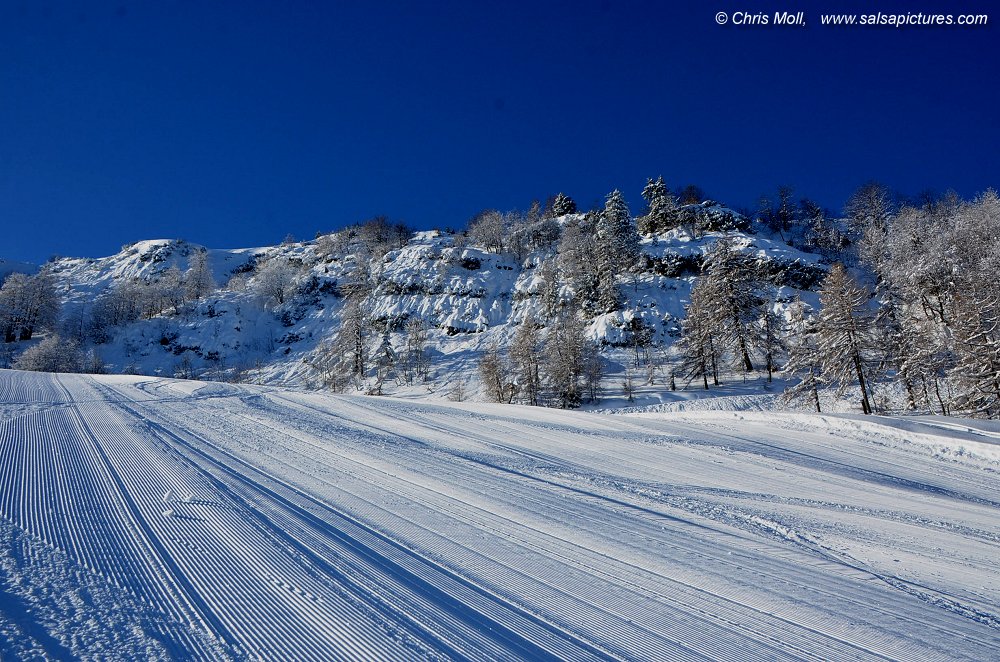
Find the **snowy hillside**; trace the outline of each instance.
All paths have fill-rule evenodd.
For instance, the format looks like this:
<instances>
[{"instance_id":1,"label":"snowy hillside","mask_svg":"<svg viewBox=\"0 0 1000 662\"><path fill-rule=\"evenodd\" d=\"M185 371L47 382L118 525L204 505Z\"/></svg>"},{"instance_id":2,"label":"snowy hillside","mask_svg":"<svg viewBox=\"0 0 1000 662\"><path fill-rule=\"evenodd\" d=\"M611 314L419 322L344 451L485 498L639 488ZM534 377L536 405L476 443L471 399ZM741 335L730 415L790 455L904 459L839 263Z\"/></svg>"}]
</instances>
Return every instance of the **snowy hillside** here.
<instances>
[{"instance_id":1,"label":"snowy hillside","mask_svg":"<svg viewBox=\"0 0 1000 662\"><path fill-rule=\"evenodd\" d=\"M417 385L388 382L382 392L444 396L456 383L469 382L475 393L477 359L492 342L509 343L518 325L526 319L544 320L555 308L580 298L577 291L554 276L558 254L554 245L520 254L490 252L461 235L431 231L416 233L402 245L373 255L366 247L339 234L312 241L257 249L209 250L181 241L156 240L127 245L118 255L97 259L59 259L49 265L64 302L64 331L95 351L109 372L316 386L321 378L314 366L342 325L345 291L363 279L367 288L362 304L370 321L368 351L374 353L384 332L395 352L403 353L406 322L418 319L427 329L428 375ZM815 255L801 252L767 236L732 231L696 233L680 228L641 238L642 270L617 282L623 300L614 312L592 311L587 318L587 335L604 346L612 373L617 369L614 347L631 345L630 328L648 329L652 343L666 351L678 335L692 283L705 253L723 236L728 238L776 284L779 307L803 290L808 301L824 269ZM155 296L168 302L95 333L89 328L104 298L117 291L130 301L145 297L162 283L178 282L193 256L204 255L216 287L195 303L171 304L171 285ZM699 214L727 219L735 213L723 207L693 205ZM277 293L268 288L268 269L287 281ZM584 215L569 215L554 221L562 225L579 222Z\"/></svg>"},{"instance_id":2,"label":"snowy hillside","mask_svg":"<svg viewBox=\"0 0 1000 662\"><path fill-rule=\"evenodd\" d=\"M1000 430L990 423L776 414L709 412L615 416L470 403L422 404L265 387L123 376L90 376L0 371L0 656L6 658L177 659L684 659L749 660L803 659L994 660L1000 639L1000 453Z\"/></svg>"},{"instance_id":3,"label":"snowy hillside","mask_svg":"<svg viewBox=\"0 0 1000 662\"><path fill-rule=\"evenodd\" d=\"M38 266L28 263L11 261L0 258L0 283L11 273L20 273L31 274L37 272Z\"/></svg>"}]
</instances>

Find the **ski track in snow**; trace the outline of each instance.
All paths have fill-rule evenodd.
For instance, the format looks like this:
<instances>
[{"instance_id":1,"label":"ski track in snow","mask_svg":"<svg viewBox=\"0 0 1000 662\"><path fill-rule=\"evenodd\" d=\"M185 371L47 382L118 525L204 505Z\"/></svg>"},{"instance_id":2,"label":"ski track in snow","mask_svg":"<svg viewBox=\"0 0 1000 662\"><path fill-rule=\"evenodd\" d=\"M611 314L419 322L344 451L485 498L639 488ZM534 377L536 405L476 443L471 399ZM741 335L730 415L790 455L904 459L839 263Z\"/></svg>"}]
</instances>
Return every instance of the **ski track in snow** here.
<instances>
[{"instance_id":1,"label":"ski track in snow","mask_svg":"<svg viewBox=\"0 0 1000 662\"><path fill-rule=\"evenodd\" d=\"M448 405L148 378L0 373L0 657L115 659L592 659L747 660L806 659L987 660L1000 655L1000 473L996 464L940 456L932 443L951 433L990 435L950 422L916 421L893 430L865 421L796 414L689 412L613 416L465 403Z\"/></svg>"}]
</instances>

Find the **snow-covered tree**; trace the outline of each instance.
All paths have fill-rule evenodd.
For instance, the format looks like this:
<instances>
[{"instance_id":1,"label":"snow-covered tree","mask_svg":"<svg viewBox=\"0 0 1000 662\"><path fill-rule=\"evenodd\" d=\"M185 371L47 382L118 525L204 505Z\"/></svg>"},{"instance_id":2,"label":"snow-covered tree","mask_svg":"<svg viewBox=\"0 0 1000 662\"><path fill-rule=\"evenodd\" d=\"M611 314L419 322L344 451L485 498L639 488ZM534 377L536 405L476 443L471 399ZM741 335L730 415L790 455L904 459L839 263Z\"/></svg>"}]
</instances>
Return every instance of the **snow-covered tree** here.
<instances>
[{"instance_id":1,"label":"snow-covered tree","mask_svg":"<svg viewBox=\"0 0 1000 662\"><path fill-rule=\"evenodd\" d=\"M569 214L573 214L577 212L577 206L574 200L560 191L555 197L551 205L551 212L553 217L560 217Z\"/></svg>"},{"instance_id":2,"label":"snow-covered tree","mask_svg":"<svg viewBox=\"0 0 1000 662\"><path fill-rule=\"evenodd\" d=\"M677 202L665 184L662 175L655 180L649 178L642 194L648 206L646 215L637 219L638 231L644 234L664 232L671 229L677 225Z\"/></svg>"},{"instance_id":3,"label":"snow-covered tree","mask_svg":"<svg viewBox=\"0 0 1000 662\"><path fill-rule=\"evenodd\" d=\"M991 418L1000 416L1000 295L995 291L986 294L957 297L953 326L955 333L957 362L952 371L957 387L955 402L958 409L968 414Z\"/></svg>"},{"instance_id":4,"label":"snow-covered tree","mask_svg":"<svg viewBox=\"0 0 1000 662\"><path fill-rule=\"evenodd\" d=\"M628 207L621 193L616 189L607 196L604 209L598 217L595 228L597 277L593 301L597 312L612 312L620 308L622 300L617 281L620 275L633 272L637 268L640 255L639 241L637 231Z\"/></svg>"},{"instance_id":5,"label":"snow-covered tree","mask_svg":"<svg viewBox=\"0 0 1000 662\"><path fill-rule=\"evenodd\" d=\"M790 239L794 226L798 223L797 208L793 199L793 189L788 186L779 186L774 197L768 196L761 197L758 213L759 220L770 230L779 234L783 240Z\"/></svg>"},{"instance_id":6,"label":"snow-covered tree","mask_svg":"<svg viewBox=\"0 0 1000 662\"><path fill-rule=\"evenodd\" d=\"M558 269L564 281L569 287L578 306L589 312L596 308L595 304L600 277L597 241L595 235L594 219L589 215L582 220L568 223L564 229L563 234L558 246Z\"/></svg>"},{"instance_id":7,"label":"snow-covered tree","mask_svg":"<svg viewBox=\"0 0 1000 662\"><path fill-rule=\"evenodd\" d=\"M504 253L509 244L508 236L511 217L496 210L486 210L473 219L469 227L469 235L470 239L490 252L499 254Z\"/></svg>"},{"instance_id":8,"label":"snow-covered tree","mask_svg":"<svg viewBox=\"0 0 1000 662\"><path fill-rule=\"evenodd\" d=\"M806 306L801 300L796 300L789 308L789 321L786 336L788 359L783 372L799 379L798 383L787 388L784 395L786 400L792 400L806 396L813 404L817 413L821 412L819 389L822 384L822 359L818 343L818 337L815 319L808 314Z\"/></svg>"},{"instance_id":9,"label":"snow-covered tree","mask_svg":"<svg viewBox=\"0 0 1000 662\"><path fill-rule=\"evenodd\" d=\"M887 187L878 182L872 181L861 186L852 194L845 207L845 213L848 223L848 230L851 238L856 240L868 235L885 233L890 218L893 214L895 206L893 196Z\"/></svg>"},{"instance_id":10,"label":"snow-covered tree","mask_svg":"<svg viewBox=\"0 0 1000 662\"><path fill-rule=\"evenodd\" d=\"M375 367L375 384L371 392L376 395L381 395L383 384L387 381L395 378L397 365L399 364L399 357L392 345L390 333L387 325L382 335L381 342L374 352L371 358L371 362Z\"/></svg>"},{"instance_id":11,"label":"snow-covered tree","mask_svg":"<svg viewBox=\"0 0 1000 662\"><path fill-rule=\"evenodd\" d=\"M519 324L510 348L510 359L518 392L523 401L530 405L539 405L542 391L542 375L543 351L541 335L541 325L529 316Z\"/></svg>"},{"instance_id":12,"label":"snow-covered tree","mask_svg":"<svg viewBox=\"0 0 1000 662\"><path fill-rule=\"evenodd\" d=\"M189 266L184 275L183 283L187 298L194 301L198 301L216 289L217 285L212 274L207 251L194 251L189 257Z\"/></svg>"},{"instance_id":13,"label":"snow-covered tree","mask_svg":"<svg viewBox=\"0 0 1000 662\"><path fill-rule=\"evenodd\" d=\"M838 385L838 393L842 394L853 382L860 387L862 412L866 414L873 413L871 394L873 364L872 353L873 348L869 330L870 316L867 305L868 296L847 272L843 265L838 263L833 266L821 287L819 294L821 306L816 325L817 341L820 354L824 378L830 383Z\"/></svg>"},{"instance_id":14,"label":"snow-covered tree","mask_svg":"<svg viewBox=\"0 0 1000 662\"><path fill-rule=\"evenodd\" d=\"M294 293L294 282L298 270L291 264L287 258L274 257L259 265L253 283L254 290L266 306L281 305Z\"/></svg>"},{"instance_id":15,"label":"snow-covered tree","mask_svg":"<svg viewBox=\"0 0 1000 662\"><path fill-rule=\"evenodd\" d=\"M36 331L55 328L58 321L61 306L55 285L55 279L46 268L34 276L18 273L11 274L0 288L0 330L6 343L17 340L30 340Z\"/></svg>"},{"instance_id":16,"label":"snow-covered tree","mask_svg":"<svg viewBox=\"0 0 1000 662\"><path fill-rule=\"evenodd\" d=\"M685 317L681 323L682 333L678 346L680 360L677 371L689 382L700 378L706 391L709 387L708 379L711 375L714 384L719 385L719 364L721 357L721 344L717 337L718 330L713 317L714 301L720 297L713 291L714 285L709 279L701 278L692 289L690 301L685 308Z\"/></svg>"},{"instance_id":17,"label":"snow-covered tree","mask_svg":"<svg viewBox=\"0 0 1000 662\"><path fill-rule=\"evenodd\" d=\"M513 371L509 359L505 357L498 343L494 343L489 346L480 359L478 369L485 394L492 402L511 403L516 394L516 387L513 377Z\"/></svg>"},{"instance_id":18,"label":"snow-covered tree","mask_svg":"<svg viewBox=\"0 0 1000 662\"><path fill-rule=\"evenodd\" d=\"M758 323L759 327L758 339L760 352L768 375L767 379L768 383L772 382L773 374L778 368L779 357L785 349L785 345L781 322L776 311L775 297L773 291L769 291L767 295L761 300Z\"/></svg>"},{"instance_id":19,"label":"snow-covered tree","mask_svg":"<svg viewBox=\"0 0 1000 662\"><path fill-rule=\"evenodd\" d=\"M620 191L616 189L607 196L603 212L600 214L596 228L596 235L598 242L598 251L600 259L616 275L627 272L635 267L640 255L639 237L629 209Z\"/></svg>"},{"instance_id":20,"label":"snow-covered tree","mask_svg":"<svg viewBox=\"0 0 1000 662\"><path fill-rule=\"evenodd\" d=\"M760 284L753 264L736 250L732 242L727 239L719 239L706 256L700 286L704 292L709 322L714 328L713 334L725 349L729 350L737 363L744 371L751 372L755 369L750 355L762 344L762 329L760 324L762 300L760 292Z\"/></svg>"},{"instance_id":21,"label":"snow-covered tree","mask_svg":"<svg viewBox=\"0 0 1000 662\"><path fill-rule=\"evenodd\" d=\"M362 380L367 373L366 347L370 330L371 319L364 301L361 297L348 297L342 310L340 318L340 328L337 334L337 344L340 348L342 354L349 359L350 373L355 379Z\"/></svg>"},{"instance_id":22,"label":"snow-covered tree","mask_svg":"<svg viewBox=\"0 0 1000 662\"><path fill-rule=\"evenodd\" d=\"M30 347L14 361L13 368L21 370L65 373L68 372L81 372L84 364L84 357L75 341L68 339L64 339L55 334L46 338L34 346Z\"/></svg>"},{"instance_id":23,"label":"snow-covered tree","mask_svg":"<svg viewBox=\"0 0 1000 662\"><path fill-rule=\"evenodd\" d=\"M848 245L847 237L828 216L828 212L812 200L804 199L800 202L800 212L803 224L807 227L805 235L805 247L817 252L826 258L833 258L839 255Z\"/></svg>"},{"instance_id":24,"label":"snow-covered tree","mask_svg":"<svg viewBox=\"0 0 1000 662\"><path fill-rule=\"evenodd\" d=\"M408 319L404 328L404 351L402 359L402 370L407 384L417 380L425 381L428 377L429 363L426 348L429 336L428 325L421 317L413 316Z\"/></svg>"},{"instance_id":25,"label":"snow-covered tree","mask_svg":"<svg viewBox=\"0 0 1000 662\"><path fill-rule=\"evenodd\" d=\"M584 321L574 309L564 309L549 327L544 343L545 360L544 365L545 378L553 394L556 404L562 408L574 408L580 405L583 396L581 382L589 348Z\"/></svg>"},{"instance_id":26,"label":"snow-covered tree","mask_svg":"<svg viewBox=\"0 0 1000 662\"><path fill-rule=\"evenodd\" d=\"M352 385L357 389L361 389L368 374L368 342L371 329L371 320L363 297L349 296L345 301L340 313L340 324L331 339L316 349L307 363L318 372L324 384L336 392L344 390L348 385Z\"/></svg>"}]
</instances>

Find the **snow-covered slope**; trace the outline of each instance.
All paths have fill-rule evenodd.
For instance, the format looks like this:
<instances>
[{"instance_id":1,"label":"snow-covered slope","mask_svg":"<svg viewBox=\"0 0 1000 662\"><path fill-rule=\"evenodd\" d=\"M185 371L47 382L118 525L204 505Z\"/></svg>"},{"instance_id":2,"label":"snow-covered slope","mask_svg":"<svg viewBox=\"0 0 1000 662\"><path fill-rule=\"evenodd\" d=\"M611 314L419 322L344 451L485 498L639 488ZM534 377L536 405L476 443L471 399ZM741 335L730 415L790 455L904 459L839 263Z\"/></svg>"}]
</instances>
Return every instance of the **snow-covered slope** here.
<instances>
[{"instance_id":1,"label":"snow-covered slope","mask_svg":"<svg viewBox=\"0 0 1000 662\"><path fill-rule=\"evenodd\" d=\"M32 274L38 271L37 265L21 262L10 261L0 258L0 284L10 273L19 273Z\"/></svg>"},{"instance_id":2,"label":"snow-covered slope","mask_svg":"<svg viewBox=\"0 0 1000 662\"><path fill-rule=\"evenodd\" d=\"M615 416L465 403L437 405L250 386L119 376L92 377L0 371L0 650L6 659L40 655L110 659L685 659L746 660L803 659L987 660L995 658L1000 640L1000 476L996 462L997 429L955 421L915 420L901 426L842 417L711 412Z\"/></svg>"},{"instance_id":3,"label":"snow-covered slope","mask_svg":"<svg viewBox=\"0 0 1000 662\"><path fill-rule=\"evenodd\" d=\"M541 317L542 301L540 266L544 252L531 253L520 260L509 254L497 255L468 244L463 237L431 230L418 233L404 246L374 259L355 253L330 254L316 241L252 249L208 250L208 262L218 285L225 286L235 275L237 285L217 290L181 315L158 314L113 331L111 339L95 348L112 372L170 376L179 375L291 384L313 384L318 376L308 363L339 328L343 286L355 278L360 265L369 274L372 290L364 305L373 320L375 345L384 328L397 348L403 344L402 331L406 319L417 317L429 324L432 373L421 389L444 394L455 381L475 380L474 357L491 342L510 340L517 324L528 316ZM777 291L780 299L813 286L823 269L815 255L803 253L766 236L735 232L695 234L680 229L641 240L648 267L641 275L620 281L625 303L619 311L590 318L589 336L610 345L628 343L626 328L636 316L652 329L656 339L666 347L676 336L700 257L723 235L733 239L737 248L763 265L763 271L786 285ZM97 259L60 259L48 265L61 283L68 318L83 325L96 300L113 285L154 280L171 267L187 268L189 256L206 249L181 241L155 240L128 245L118 255ZM264 300L255 288L261 263L285 260L296 272L290 299L280 305ZM707 207L702 214L734 213L721 207Z\"/></svg>"}]
</instances>

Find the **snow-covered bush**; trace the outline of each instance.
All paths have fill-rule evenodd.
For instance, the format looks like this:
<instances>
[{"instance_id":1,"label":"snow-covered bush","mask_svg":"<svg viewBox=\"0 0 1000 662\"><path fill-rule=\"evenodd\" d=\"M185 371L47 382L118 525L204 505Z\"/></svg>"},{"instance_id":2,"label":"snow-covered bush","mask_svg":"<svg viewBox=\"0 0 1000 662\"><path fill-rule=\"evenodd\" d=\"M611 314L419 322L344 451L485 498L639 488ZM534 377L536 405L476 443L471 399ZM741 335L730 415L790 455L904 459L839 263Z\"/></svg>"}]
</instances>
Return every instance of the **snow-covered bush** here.
<instances>
[{"instance_id":1,"label":"snow-covered bush","mask_svg":"<svg viewBox=\"0 0 1000 662\"><path fill-rule=\"evenodd\" d=\"M64 339L58 335L52 335L26 350L23 354L14 361L13 367L20 370L50 372L81 372L84 360L83 355L75 341Z\"/></svg>"}]
</instances>

